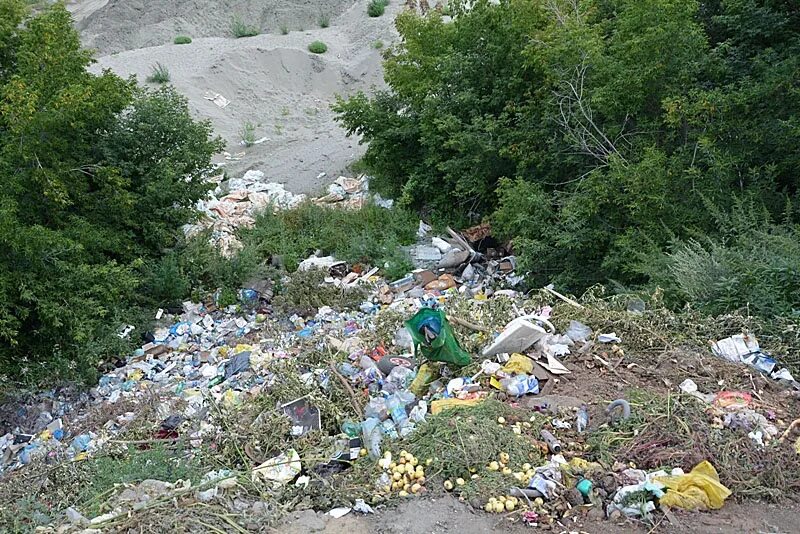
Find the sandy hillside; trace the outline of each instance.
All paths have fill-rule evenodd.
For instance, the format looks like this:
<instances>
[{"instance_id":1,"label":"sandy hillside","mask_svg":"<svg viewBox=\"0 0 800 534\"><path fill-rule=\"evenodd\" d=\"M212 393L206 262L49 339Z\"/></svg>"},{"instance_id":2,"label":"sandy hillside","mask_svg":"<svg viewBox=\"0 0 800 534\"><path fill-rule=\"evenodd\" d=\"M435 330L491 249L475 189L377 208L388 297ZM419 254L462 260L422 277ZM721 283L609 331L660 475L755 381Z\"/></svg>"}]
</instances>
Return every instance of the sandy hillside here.
<instances>
[{"instance_id":1,"label":"sandy hillside","mask_svg":"<svg viewBox=\"0 0 800 534\"><path fill-rule=\"evenodd\" d=\"M373 46L377 40L387 46L397 38L392 19L402 8L402 2L393 2L382 17L370 18L366 12L367 1L261 0L73 0L69 5L86 46L97 50L95 71L109 68L124 77L134 74L143 84L156 62L168 67L172 84L187 97L195 117L210 120L234 159L218 158L232 176L250 169L263 170L269 180L284 183L294 192L318 192L364 152L355 138L346 138L329 108L336 96L383 86L380 51ZM230 34L230 24L234 15L265 32L255 37L235 39ZM248 122L256 125L255 138L268 140L247 148L240 144L242 127ZM307 51L308 44L319 39L327 44L328 52L317 56ZM172 45L175 35L190 35L194 41L187 45ZM220 94L230 102L222 108L208 98ZM330 16L330 27L319 28L320 13ZM284 36L279 29L284 26L290 31Z\"/></svg>"}]
</instances>

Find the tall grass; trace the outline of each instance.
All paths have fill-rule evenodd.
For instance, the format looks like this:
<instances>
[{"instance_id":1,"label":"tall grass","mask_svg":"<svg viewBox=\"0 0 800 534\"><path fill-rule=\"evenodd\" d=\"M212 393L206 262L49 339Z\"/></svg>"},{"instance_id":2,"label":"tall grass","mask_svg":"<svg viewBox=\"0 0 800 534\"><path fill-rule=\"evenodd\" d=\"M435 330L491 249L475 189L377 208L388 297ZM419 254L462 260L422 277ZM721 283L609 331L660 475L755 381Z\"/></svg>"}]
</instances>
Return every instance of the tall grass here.
<instances>
[{"instance_id":1,"label":"tall grass","mask_svg":"<svg viewBox=\"0 0 800 534\"><path fill-rule=\"evenodd\" d=\"M151 74L147 77L147 81L151 83L155 83L162 84L170 82L170 74L168 68L159 62L151 67Z\"/></svg>"}]
</instances>

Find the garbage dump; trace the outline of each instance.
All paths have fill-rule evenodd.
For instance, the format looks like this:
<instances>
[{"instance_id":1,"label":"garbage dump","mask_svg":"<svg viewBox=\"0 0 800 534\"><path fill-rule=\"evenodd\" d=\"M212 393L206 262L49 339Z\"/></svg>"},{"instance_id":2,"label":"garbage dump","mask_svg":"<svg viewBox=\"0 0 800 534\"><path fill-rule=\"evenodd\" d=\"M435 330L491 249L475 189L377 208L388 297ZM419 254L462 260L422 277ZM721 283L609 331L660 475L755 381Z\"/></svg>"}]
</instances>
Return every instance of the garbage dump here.
<instances>
[{"instance_id":1,"label":"garbage dump","mask_svg":"<svg viewBox=\"0 0 800 534\"><path fill-rule=\"evenodd\" d=\"M0 439L0 477L10 477L38 465L57 466L164 445L190 456L232 453L232 466L209 468L199 480L150 480L110 489L102 509L77 505L55 512L50 522L76 528L117 526L141 509L174 500L233 506L244 515L273 512L265 496L310 507L333 516L372 513L394 500L449 493L475 508L527 526L566 529L590 518L649 521L664 509L715 510L733 494L728 470L718 474L711 449L692 449L690 416L712 429L716 436L743 436L736 444L761 457L778 449L791 451L797 433L790 414L753 393L724 387L707 378L667 375L670 395L652 395L629 384L651 353L637 356L631 328L623 320L588 323L587 307L552 291L522 293L514 258L490 239L489 226L430 237L430 227L420 224L420 245L412 252L420 267L398 280L384 280L376 269L356 270L332 257L309 257L299 269L319 272L319 285L367 296L354 306L339 308L327 305L290 314L276 312L272 281L241 289L238 302L221 308L213 295L200 302L184 302L181 310L159 311L156 326L138 350L123 357L87 394L68 400L47 392L28 405L27 426L11 428ZM227 196L204 205L223 247L233 245L226 226L233 216L245 220L265 195L288 208L298 200L276 188L262 188L246 176ZM754 337L735 336L715 343L710 360L763 374L789 392L796 383L790 373L761 351ZM146 403L159 421L147 436L128 437ZM362 181L340 182L322 202L339 202L362 189ZM687 425L685 447L661 427ZM647 311L618 311L638 326ZM349 480L345 492L336 480ZM98 426L97 413L108 414Z\"/></svg>"}]
</instances>

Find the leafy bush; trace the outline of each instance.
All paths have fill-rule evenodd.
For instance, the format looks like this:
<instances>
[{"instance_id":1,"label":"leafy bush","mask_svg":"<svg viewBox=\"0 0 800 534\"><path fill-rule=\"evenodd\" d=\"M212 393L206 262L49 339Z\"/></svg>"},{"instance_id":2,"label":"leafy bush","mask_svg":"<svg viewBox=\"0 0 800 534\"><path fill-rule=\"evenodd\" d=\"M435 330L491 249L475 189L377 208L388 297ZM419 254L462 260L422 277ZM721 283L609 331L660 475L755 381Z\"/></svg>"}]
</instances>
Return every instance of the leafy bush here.
<instances>
[{"instance_id":1,"label":"leafy bush","mask_svg":"<svg viewBox=\"0 0 800 534\"><path fill-rule=\"evenodd\" d=\"M288 25L284 24L281 24L279 30L280 28L280 32L282 35L286 35L290 32L289 31Z\"/></svg>"},{"instance_id":2,"label":"leafy bush","mask_svg":"<svg viewBox=\"0 0 800 534\"><path fill-rule=\"evenodd\" d=\"M160 63L157 63L151 67L151 73L146 80L151 83L156 83L161 84L170 82L170 75L169 71L167 67Z\"/></svg>"},{"instance_id":3,"label":"leafy bush","mask_svg":"<svg viewBox=\"0 0 800 534\"><path fill-rule=\"evenodd\" d=\"M378 17L384 15L385 9L389 2L386 0L370 0L370 1L367 7L367 12L370 17Z\"/></svg>"},{"instance_id":4,"label":"leafy bush","mask_svg":"<svg viewBox=\"0 0 800 534\"><path fill-rule=\"evenodd\" d=\"M780 315L800 316L800 228L794 225L778 225L771 222L768 212L751 201L745 202L737 200L728 213L714 210L721 232L721 237L690 239L676 245L666 261L666 269L655 272L653 278L684 302L690 303L693 307L712 314L721 314L743 309L754 315L765 317Z\"/></svg>"},{"instance_id":5,"label":"leafy bush","mask_svg":"<svg viewBox=\"0 0 800 534\"><path fill-rule=\"evenodd\" d=\"M164 306L177 305L190 296L198 299L218 289L235 294L250 277L260 274L260 265L253 249L247 249L231 258L226 258L208 242L208 235L200 235L188 241L183 241L160 258L154 258L142 268L141 279L141 294L144 295L143 302L152 306Z\"/></svg>"},{"instance_id":6,"label":"leafy bush","mask_svg":"<svg viewBox=\"0 0 800 534\"><path fill-rule=\"evenodd\" d=\"M308 45L308 50L313 53L317 54L321 54L327 52L327 45L320 41L315 41Z\"/></svg>"},{"instance_id":7,"label":"leafy bush","mask_svg":"<svg viewBox=\"0 0 800 534\"><path fill-rule=\"evenodd\" d=\"M322 12L319 14L318 21L318 25L322 28L328 28L330 24L330 16L328 13Z\"/></svg>"},{"instance_id":8,"label":"leafy bush","mask_svg":"<svg viewBox=\"0 0 800 534\"><path fill-rule=\"evenodd\" d=\"M230 26L231 32L234 38L252 37L260 34L260 29L256 26L251 26L247 24L237 15L232 18Z\"/></svg>"},{"instance_id":9,"label":"leafy bush","mask_svg":"<svg viewBox=\"0 0 800 534\"><path fill-rule=\"evenodd\" d=\"M399 247L414 243L418 221L411 213L400 209L389 210L370 204L357 211L352 211L322 207L308 202L293 210L276 213L268 211L258 216L254 229L244 232L243 239L246 248L252 248L259 258L280 256L288 271L295 271L299 262L320 249L324 254L335 254L338 259L354 263L359 263L381 267L389 278L405 274L411 267L408 257Z\"/></svg>"},{"instance_id":10,"label":"leafy bush","mask_svg":"<svg viewBox=\"0 0 800 534\"><path fill-rule=\"evenodd\" d=\"M176 36L174 40L174 44L180 45L183 44L188 44L192 42L192 41L191 37L182 35L178 35L180 36Z\"/></svg>"},{"instance_id":11,"label":"leafy bush","mask_svg":"<svg viewBox=\"0 0 800 534\"><path fill-rule=\"evenodd\" d=\"M375 49L379 49L383 48L384 44L383 41L379 40L377 40L372 43L372 47Z\"/></svg>"},{"instance_id":12,"label":"leafy bush","mask_svg":"<svg viewBox=\"0 0 800 534\"><path fill-rule=\"evenodd\" d=\"M211 187L202 178L212 168L211 155L223 148L220 140L211 138L210 124L192 120L185 99L170 88L146 90L107 71L97 76L86 71L92 56L82 48L64 4L56 4L24 22L19 12L7 27L0 21L0 55L17 59L3 64L0 74L0 170L5 179L0 194L0 286L0 374L7 373L9 381L33 383L43 378L51 382L70 376L91 380L97 362L110 355L124 353L128 343L114 335L121 324L139 321L140 268L174 243L181 226L195 217L193 206Z\"/></svg>"}]
</instances>

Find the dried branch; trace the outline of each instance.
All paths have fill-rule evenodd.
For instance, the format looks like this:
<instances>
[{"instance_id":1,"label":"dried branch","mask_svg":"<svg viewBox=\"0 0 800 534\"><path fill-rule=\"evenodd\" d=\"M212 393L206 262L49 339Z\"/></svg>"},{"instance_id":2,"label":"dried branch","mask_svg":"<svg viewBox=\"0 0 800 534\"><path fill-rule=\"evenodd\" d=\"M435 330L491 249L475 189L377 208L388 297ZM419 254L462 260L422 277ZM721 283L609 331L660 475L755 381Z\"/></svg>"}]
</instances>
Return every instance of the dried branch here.
<instances>
[{"instance_id":1,"label":"dried branch","mask_svg":"<svg viewBox=\"0 0 800 534\"><path fill-rule=\"evenodd\" d=\"M564 81L561 91L556 92L555 96L559 107L559 116L556 121L562 129L567 139L578 153L589 156L597 160L603 165L608 165L610 158L615 157L627 165L627 160L617 147L623 145L630 146L629 137L632 133L625 130L630 118L626 116L619 133L612 140L595 121L593 111L589 103L585 88L585 82L588 65L585 56L577 68L572 79Z\"/></svg>"}]
</instances>

